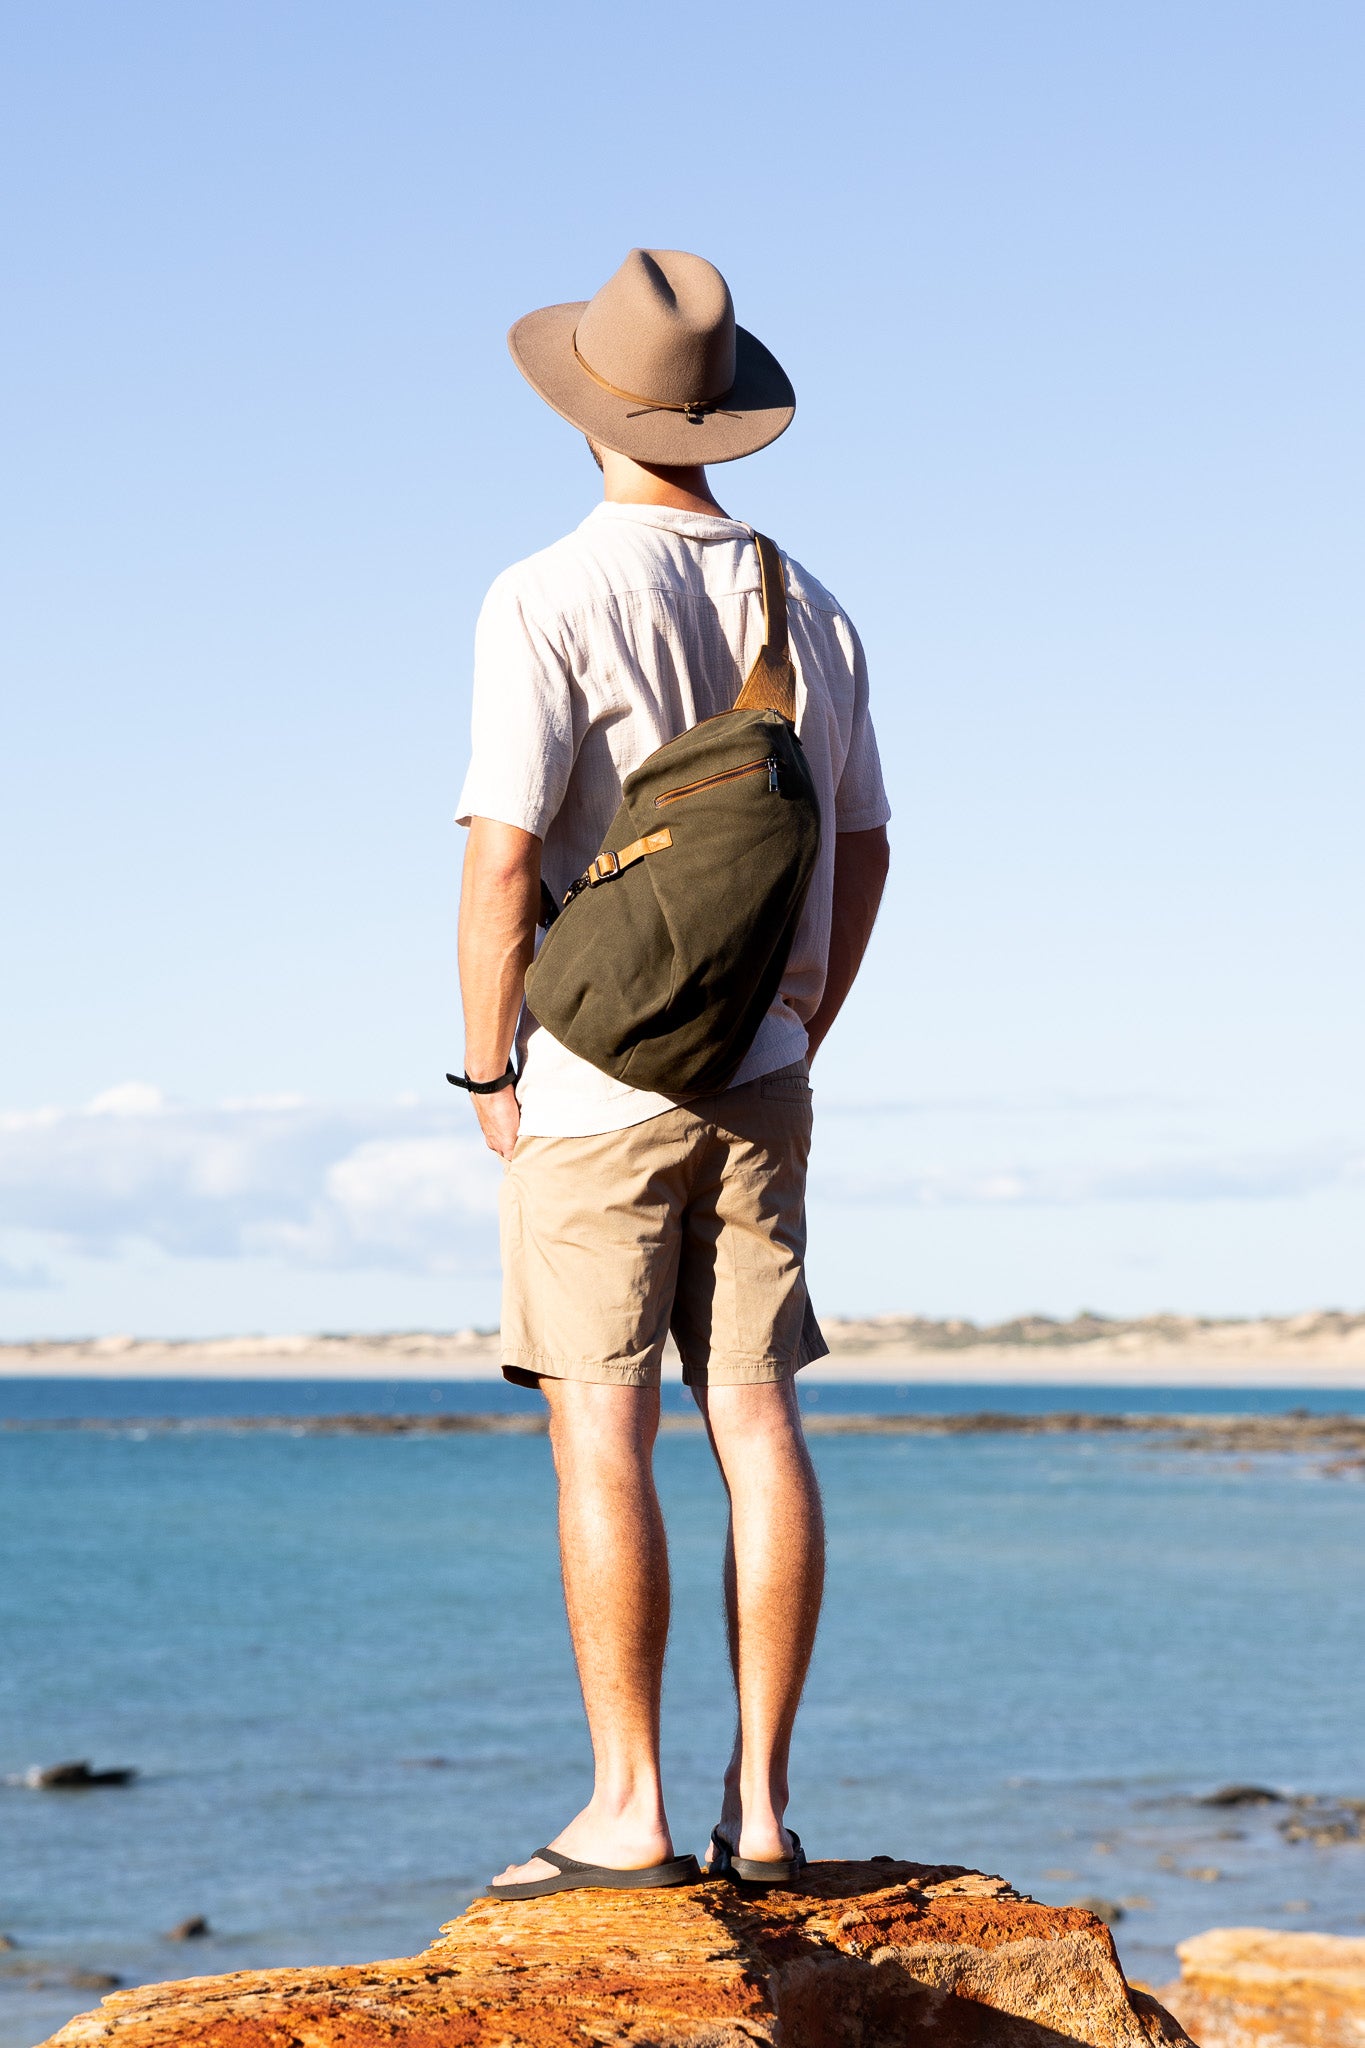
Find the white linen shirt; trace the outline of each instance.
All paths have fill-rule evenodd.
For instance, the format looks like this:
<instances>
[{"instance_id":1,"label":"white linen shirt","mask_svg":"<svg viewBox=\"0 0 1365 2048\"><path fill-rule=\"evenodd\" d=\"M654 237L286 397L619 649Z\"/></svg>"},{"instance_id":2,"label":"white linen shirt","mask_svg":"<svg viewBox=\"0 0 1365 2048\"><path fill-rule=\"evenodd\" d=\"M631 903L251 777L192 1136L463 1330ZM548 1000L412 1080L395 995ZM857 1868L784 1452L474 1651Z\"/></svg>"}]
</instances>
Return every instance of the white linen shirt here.
<instances>
[{"instance_id":1,"label":"white linen shirt","mask_svg":"<svg viewBox=\"0 0 1365 2048\"><path fill-rule=\"evenodd\" d=\"M558 900L596 854L621 800L623 781L651 752L707 717L729 710L764 640L761 582L752 528L727 518L636 504L603 503L573 533L497 577L482 608L476 635L471 760L459 801L458 823L480 816L520 828L543 839L543 877ZM824 986L830 937L835 833L874 829L890 817L868 705L867 671L858 636L834 599L785 554L791 651L796 671L797 726L813 777L823 823L819 856L781 986L732 1085L748 1082L802 1057ZM519 1028L521 1130L529 1136L585 1135L629 1127L674 1107L674 1100L620 1083L571 1053L524 1011Z\"/></svg>"}]
</instances>

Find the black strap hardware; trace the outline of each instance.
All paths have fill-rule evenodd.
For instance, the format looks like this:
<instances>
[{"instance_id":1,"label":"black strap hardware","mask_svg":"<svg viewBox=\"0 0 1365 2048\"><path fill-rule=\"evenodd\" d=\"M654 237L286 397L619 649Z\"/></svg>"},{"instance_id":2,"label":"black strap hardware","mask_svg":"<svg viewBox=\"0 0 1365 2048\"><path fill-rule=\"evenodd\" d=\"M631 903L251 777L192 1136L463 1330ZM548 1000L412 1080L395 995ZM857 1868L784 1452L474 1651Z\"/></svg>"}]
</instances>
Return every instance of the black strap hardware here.
<instances>
[{"instance_id":1,"label":"black strap hardware","mask_svg":"<svg viewBox=\"0 0 1365 2048\"><path fill-rule=\"evenodd\" d=\"M449 1083L474 1095L490 1094L515 1084L518 1077L511 1059L503 1075L492 1080L480 1082L471 1080L466 1074L459 1076L447 1072L445 1077Z\"/></svg>"}]
</instances>

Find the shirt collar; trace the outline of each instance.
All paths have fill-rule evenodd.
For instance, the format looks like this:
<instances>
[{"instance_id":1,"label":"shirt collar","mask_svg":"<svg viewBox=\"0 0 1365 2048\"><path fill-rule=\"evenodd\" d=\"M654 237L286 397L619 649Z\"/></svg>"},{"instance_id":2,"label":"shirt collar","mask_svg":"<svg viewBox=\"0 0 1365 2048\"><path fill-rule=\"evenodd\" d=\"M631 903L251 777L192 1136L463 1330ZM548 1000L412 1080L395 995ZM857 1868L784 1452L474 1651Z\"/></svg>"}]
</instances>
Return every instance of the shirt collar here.
<instances>
[{"instance_id":1,"label":"shirt collar","mask_svg":"<svg viewBox=\"0 0 1365 2048\"><path fill-rule=\"evenodd\" d=\"M697 540L719 540L752 539L753 529L741 522L725 517L691 512L678 508L641 504L604 501L596 506L584 525L596 520L620 520L657 527Z\"/></svg>"}]
</instances>

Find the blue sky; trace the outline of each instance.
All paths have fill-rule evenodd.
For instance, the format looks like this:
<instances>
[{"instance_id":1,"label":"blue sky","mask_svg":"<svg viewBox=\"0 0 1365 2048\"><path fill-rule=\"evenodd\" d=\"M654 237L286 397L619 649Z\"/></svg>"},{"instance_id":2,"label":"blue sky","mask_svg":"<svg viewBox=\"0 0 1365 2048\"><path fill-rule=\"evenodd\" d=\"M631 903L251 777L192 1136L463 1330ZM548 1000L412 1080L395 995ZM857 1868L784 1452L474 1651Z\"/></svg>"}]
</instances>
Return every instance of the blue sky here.
<instances>
[{"instance_id":1,"label":"blue sky","mask_svg":"<svg viewBox=\"0 0 1365 2048\"><path fill-rule=\"evenodd\" d=\"M797 383L798 419L780 444L716 477L726 507L772 532L842 597L864 632L895 819L895 876L862 985L820 1064L812 1272L818 1307L993 1316L1027 1308L1249 1312L1365 1302L1361 783L1362 302L1360 89L1365 19L1355 5L923 4L711 13L645 6L85 4L52 3L0 21L0 155L12 204L5 225L2 803L5 997L0 1025L0 1333L434 1325L495 1321L494 1170L440 1074L460 1053L454 946L472 620L491 576L586 514L598 481L577 438L520 383L502 341L518 313L593 291L634 243L708 253Z\"/></svg>"}]
</instances>

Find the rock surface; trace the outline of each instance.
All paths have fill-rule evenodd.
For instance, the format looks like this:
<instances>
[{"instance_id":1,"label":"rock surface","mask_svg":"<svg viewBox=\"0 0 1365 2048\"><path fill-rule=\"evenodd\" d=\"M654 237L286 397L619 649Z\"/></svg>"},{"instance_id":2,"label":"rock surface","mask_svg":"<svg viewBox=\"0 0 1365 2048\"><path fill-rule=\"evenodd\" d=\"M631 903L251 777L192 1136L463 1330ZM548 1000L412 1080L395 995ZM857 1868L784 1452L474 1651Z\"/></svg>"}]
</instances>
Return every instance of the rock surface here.
<instances>
[{"instance_id":1,"label":"rock surface","mask_svg":"<svg viewBox=\"0 0 1365 2048\"><path fill-rule=\"evenodd\" d=\"M1161 1994L1202 2048L1360 2048L1365 2041L1365 1939L1254 1928L1213 1929L1178 1945L1182 1978Z\"/></svg>"},{"instance_id":2,"label":"rock surface","mask_svg":"<svg viewBox=\"0 0 1365 2048\"><path fill-rule=\"evenodd\" d=\"M364 2048L588 2048L592 2043L644 2048L886 2048L922 2037L940 2048L1062 2048L1067 2041L1102 2048L1190 2048L1183 2031L1153 1998L1126 1985L1107 1927L1083 1909L1038 1906L995 1877L886 1859L813 1865L801 1889L753 1897L721 1881L655 1893L576 1892L520 1903L479 1900L419 1956L363 1966L242 1972L120 1992L60 2030L46 2048Z\"/></svg>"}]
</instances>

